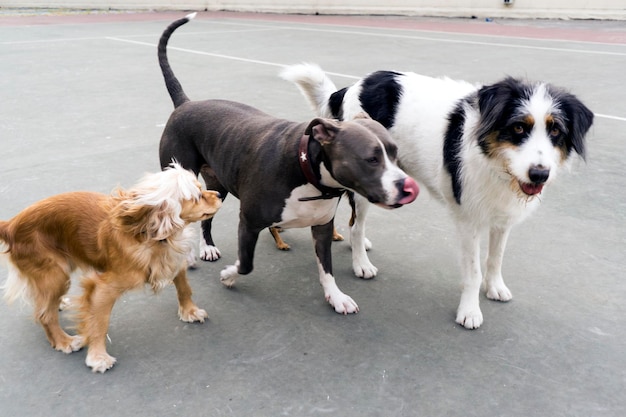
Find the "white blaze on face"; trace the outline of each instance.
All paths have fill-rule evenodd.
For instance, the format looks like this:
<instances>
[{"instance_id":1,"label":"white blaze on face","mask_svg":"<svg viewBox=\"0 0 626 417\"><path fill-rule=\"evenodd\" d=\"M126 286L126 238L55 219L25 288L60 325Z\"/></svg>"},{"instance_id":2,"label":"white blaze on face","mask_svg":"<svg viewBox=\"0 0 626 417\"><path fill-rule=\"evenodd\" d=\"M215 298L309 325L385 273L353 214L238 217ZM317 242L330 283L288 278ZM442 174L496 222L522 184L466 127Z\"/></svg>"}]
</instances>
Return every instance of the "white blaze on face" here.
<instances>
[{"instance_id":1,"label":"white blaze on face","mask_svg":"<svg viewBox=\"0 0 626 417\"><path fill-rule=\"evenodd\" d=\"M510 149L509 161L510 169L516 177L525 182L531 182L528 175L530 167L541 167L550 170L550 176L548 181L551 181L561 158L561 153L558 147L555 147L549 135L549 128L548 124L555 114L560 112L553 99L549 94L544 84L539 84L534 89L533 93L529 99L522 102L520 112L524 118L532 121L532 127L525 141L516 148Z\"/></svg>"},{"instance_id":2,"label":"white blaze on face","mask_svg":"<svg viewBox=\"0 0 626 417\"><path fill-rule=\"evenodd\" d=\"M397 203L400 198L399 194L400 190L396 187L397 182L407 177L407 174L398 167L395 163L390 160L383 143L378 139L383 152L385 170L382 176L381 181L383 189L386 191L386 198L384 203L387 205L393 205Z\"/></svg>"}]
</instances>

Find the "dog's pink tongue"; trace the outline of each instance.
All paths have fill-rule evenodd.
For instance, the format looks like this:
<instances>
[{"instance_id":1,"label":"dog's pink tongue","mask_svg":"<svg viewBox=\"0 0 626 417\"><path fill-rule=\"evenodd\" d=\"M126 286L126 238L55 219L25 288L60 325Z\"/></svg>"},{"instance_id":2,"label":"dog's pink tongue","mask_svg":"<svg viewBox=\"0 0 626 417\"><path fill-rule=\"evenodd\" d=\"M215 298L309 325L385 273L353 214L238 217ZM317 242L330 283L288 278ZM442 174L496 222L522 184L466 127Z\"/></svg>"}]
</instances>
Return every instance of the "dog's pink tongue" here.
<instances>
[{"instance_id":1,"label":"dog's pink tongue","mask_svg":"<svg viewBox=\"0 0 626 417\"><path fill-rule=\"evenodd\" d=\"M408 204L414 201L417 197L419 193L419 187L416 181L411 178L412 177L407 177L404 182L403 191L405 194L405 196L397 202L403 205Z\"/></svg>"},{"instance_id":2,"label":"dog's pink tongue","mask_svg":"<svg viewBox=\"0 0 626 417\"><path fill-rule=\"evenodd\" d=\"M541 193L543 188L543 184L533 184L521 183L521 188L524 193L530 196L536 195Z\"/></svg>"}]
</instances>

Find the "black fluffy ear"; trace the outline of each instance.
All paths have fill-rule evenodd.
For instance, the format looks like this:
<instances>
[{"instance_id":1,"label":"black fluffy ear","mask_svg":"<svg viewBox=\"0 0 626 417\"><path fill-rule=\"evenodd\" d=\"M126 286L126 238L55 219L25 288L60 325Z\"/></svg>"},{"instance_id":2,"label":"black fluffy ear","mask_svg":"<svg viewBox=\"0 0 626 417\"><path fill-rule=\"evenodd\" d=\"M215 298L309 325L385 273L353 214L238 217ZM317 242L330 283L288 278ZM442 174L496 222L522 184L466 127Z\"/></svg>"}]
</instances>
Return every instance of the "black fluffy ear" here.
<instances>
[{"instance_id":1,"label":"black fluffy ear","mask_svg":"<svg viewBox=\"0 0 626 417\"><path fill-rule=\"evenodd\" d=\"M513 108L521 96L520 82L511 77L507 77L502 81L492 85L482 87L478 92L478 105L480 113L480 122L478 126L477 134L480 141L488 134L503 127Z\"/></svg>"},{"instance_id":2,"label":"black fluffy ear","mask_svg":"<svg viewBox=\"0 0 626 417\"><path fill-rule=\"evenodd\" d=\"M566 138L566 142L568 150L572 149L584 159L586 158L585 136L593 122L594 114L579 100L574 95L567 93L563 93L560 97L561 108L567 118L567 122L568 134Z\"/></svg>"},{"instance_id":3,"label":"black fluffy ear","mask_svg":"<svg viewBox=\"0 0 626 417\"><path fill-rule=\"evenodd\" d=\"M307 134L317 141L322 144L326 144L332 142L336 136L340 128L339 122L329 119L320 118L316 118L310 123L305 132Z\"/></svg>"}]
</instances>

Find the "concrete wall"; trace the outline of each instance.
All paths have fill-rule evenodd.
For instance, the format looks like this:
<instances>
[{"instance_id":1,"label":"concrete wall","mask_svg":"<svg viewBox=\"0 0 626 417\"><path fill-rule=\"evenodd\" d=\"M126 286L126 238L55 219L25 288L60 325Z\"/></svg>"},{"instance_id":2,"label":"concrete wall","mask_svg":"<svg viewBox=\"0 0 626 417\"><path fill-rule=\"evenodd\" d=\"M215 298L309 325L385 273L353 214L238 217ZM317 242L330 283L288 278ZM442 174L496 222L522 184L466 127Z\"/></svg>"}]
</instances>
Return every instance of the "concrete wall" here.
<instances>
[{"instance_id":1,"label":"concrete wall","mask_svg":"<svg viewBox=\"0 0 626 417\"><path fill-rule=\"evenodd\" d=\"M377 14L468 17L472 16L485 17L585 19L626 19L626 0L506 0L511 4L505 5L505 0L107 0L0 0L0 7L106 9L179 10L201 10L216 11L221 10L254 12L342 14Z\"/></svg>"}]
</instances>

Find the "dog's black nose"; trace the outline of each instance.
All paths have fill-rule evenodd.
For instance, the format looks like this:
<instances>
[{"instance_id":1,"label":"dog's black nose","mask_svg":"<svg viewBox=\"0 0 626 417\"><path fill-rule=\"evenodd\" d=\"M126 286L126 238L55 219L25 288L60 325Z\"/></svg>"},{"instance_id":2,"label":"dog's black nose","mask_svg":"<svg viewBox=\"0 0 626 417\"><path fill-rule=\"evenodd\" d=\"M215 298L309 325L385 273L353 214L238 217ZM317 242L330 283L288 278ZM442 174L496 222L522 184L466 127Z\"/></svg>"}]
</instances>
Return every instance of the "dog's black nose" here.
<instances>
[{"instance_id":1,"label":"dog's black nose","mask_svg":"<svg viewBox=\"0 0 626 417\"><path fill-rule=\"evenodd\" d=\"M535 166L530 168L528 173L530 181L535 184L542 184L546 182L549 178L550 170L545 168L541 166Z\"/></svg>"}]
</instances>

